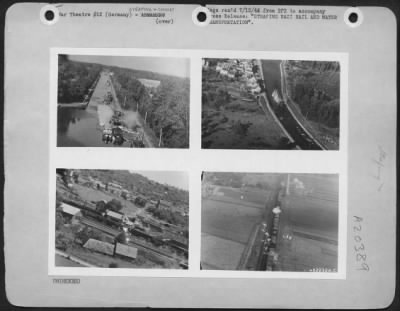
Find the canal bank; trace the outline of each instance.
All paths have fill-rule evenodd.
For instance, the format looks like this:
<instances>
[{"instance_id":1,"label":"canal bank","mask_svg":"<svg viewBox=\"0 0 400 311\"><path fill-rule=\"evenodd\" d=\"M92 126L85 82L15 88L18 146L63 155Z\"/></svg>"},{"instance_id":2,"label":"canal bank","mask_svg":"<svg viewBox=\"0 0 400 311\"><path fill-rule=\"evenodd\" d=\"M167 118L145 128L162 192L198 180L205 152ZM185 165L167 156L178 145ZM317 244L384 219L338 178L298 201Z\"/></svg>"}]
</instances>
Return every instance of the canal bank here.
<instances>
[{"instance_id":1,"label":"canal bank","mask_svg":"<svg viewBox=\"0 0 400 311\"><path fill-rule=\"evenodd\" d=\"M92 95L87 105L86 109L82 109L82 104L80 103L59 106L57 116L58 121L57 126L57 146L62 147L115 147L115 144L105 144L102 139L104 127L108 127L116 111L120 111L124 115L120 118L127 126L130 131L137 127L142 128L144 132L144 143L146 147L154 147L152 141L144 128L140 119L136 112L128 110L123 110L117 98L115 90L109 73L101 72L100 76ZM111 102L107 104L104 99L108 96L112 97ZM121 147L130 147L129 143L124 143Z\"/></svg>"},{"instance_id":2,"label":"canal bank","mask_svg":"<svg viewBox=\"0 0 400 311\"><path fill-rule=\"evenodd\" d=\"M300 149L309 150L322 150L321 146L314 140L307 133L290 111L284 101L277 103L272 94L275 93L275 98L284 98L282 81L281 60L261 60L261 68L263 75L267 99L270 104L273 111L279 121Z\"/></svg>"}]
</instances>

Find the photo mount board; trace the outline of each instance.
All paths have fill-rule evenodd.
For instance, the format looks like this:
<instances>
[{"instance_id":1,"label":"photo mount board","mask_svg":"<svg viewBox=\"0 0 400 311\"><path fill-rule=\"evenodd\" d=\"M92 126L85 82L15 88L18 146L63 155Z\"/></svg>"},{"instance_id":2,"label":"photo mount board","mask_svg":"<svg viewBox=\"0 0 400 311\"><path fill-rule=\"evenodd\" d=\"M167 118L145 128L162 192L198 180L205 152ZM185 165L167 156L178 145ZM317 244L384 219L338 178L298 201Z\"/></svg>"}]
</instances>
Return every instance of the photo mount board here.
<instances>
[{"instance_id":1,"label":"photo mount board","mask_svg":"<svg viewBox=\"0 0 400 311\"><path fill-rule=\"evenodd\" d=\"M5 254L7 297L13 305L28 306L215 307L239 308L384 308L392 302L395 289L396 178L396 17L389 9L381 7L364 7L230 6L230 13L222 13L223 6L206 6L212 12L229 22L199 24L191 19L198 5L58 4L56 17L53 22L43 21L44 4L23 3L11 6L6 14L5 41ZM78 168L87 168L88 160L76 161L78 155L99 156L92 168L136 169L152 167L150 160L139 165L128 163L132 153L89 149L60 151L51 142L51 120L55 118L50 105L54 91L54 70L51 66L51 50L62 49L115 49L124 54L130 49L169 50L191 56L190 151L200 156L211 152L200 148L201 126L201 57L222 52L274 53L311 54L337 53L347 55L347 83L341 91L347 99L347 140L345 163L347 181L345 279L334 279L225 277L129 276L78 275L70 276L49 274L49 217L52 159L69 158L65 163L73 163ZM250 166L235 163L244 171L274 172L273 167L282 167L278 157L286 157L293 163L299 156L307 165L297 164L298 172L308 172L326 159L333 151L318 153L304 150L300 153L255 151L271 161L267 164ZM190 168L190 208L194 215L200 215L201 172L215 168L215 162ZM160 157L170 152L187 162L187 150L136 150L139 159ZM190 219L191 235L189 252L199 259L200 222ZM251 15L259 9L293 17L271 18ZM224 157L251 157L253 151L221 151ZM107 156L124 159L110 168L101 163ZM349 24L347 17L351 10L357 10L360 18L356 25ZM158 169L172 170L181 164L177 161L170 163L158 163ZM140 16L150 8L165 15L158 15ZM126 17L109 14L123 12L139 16ZM250 14L250 18L234 18L235 14L243 15ZM192 261L190 269L202 272ZM60 279L80 280L64 284ZM94 17L94 12L103 12L103 16ZM361 263L368 264L368 271L362 268ZM325 10L323 14L308 12ZM311 15L319 15L319 19L311 19ZM337 17L324 19L322 15Z\"/></svg>"}]
</instances>

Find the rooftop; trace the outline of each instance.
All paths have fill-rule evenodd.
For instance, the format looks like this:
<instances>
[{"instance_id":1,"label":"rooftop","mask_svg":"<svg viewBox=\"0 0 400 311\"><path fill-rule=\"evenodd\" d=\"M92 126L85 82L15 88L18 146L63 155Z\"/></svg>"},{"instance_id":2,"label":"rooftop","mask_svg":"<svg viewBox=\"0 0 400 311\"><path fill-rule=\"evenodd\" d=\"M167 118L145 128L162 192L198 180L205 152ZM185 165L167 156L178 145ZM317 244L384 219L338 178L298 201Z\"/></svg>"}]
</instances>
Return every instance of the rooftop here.
<instances>
[{"instance_id":1,"label":"rooftop","mask_svg":"<svg viewBox=\"0 0 400 311\"><path fill-rule=\"evenodd\" d=\"M156 80L144 79L137 79L146 87L151 88L155 88L159 86L160 85L160 81Z\"/></svg>"},{"instance_id":2,"label":"rooftop","mask_svg":"<svg viewBox=\"0 0 400 311\"><path fill-rule=\"evenodd\" d=\"M123 215L119 213L109 210L107 210L106 213L107 216L113 217L118 219L122 219Z\"/></svg>"},{"instance_id":3,"label":"rooftop","mask_svg":"<svg viewBox=\"0 0 400 311\"><path fill-rule=\"evenodd\" d=\"M137 256L138 249L134 247L128 246L123 244L117 243L116 250L116 254L122 255L128 257L135 259Z\"/></svg>"},{"instance_id":4,"label":"rooftop","mask_svg":"<svg viewBox=\"0 0 400 311\"><path fill-rule=\"evenodd\" d=\"M61 203L60 207L62 211L63 212L73 216L79 213L80 211L80 209L73 206L65 203Z\"/></svg>"},{"instance_id":5,"label":"rooftop","mask_svg":"<svg viewBox=\"0 0 400 311\"><path fill-rule=\"evenodd\" d=\"M110 243L103 242L95 239L90 239L84 244L84 248L88 248L88 249L102 253L109 255L113 255L114 251L114 245Z\"/></svg>"}]
</instances>

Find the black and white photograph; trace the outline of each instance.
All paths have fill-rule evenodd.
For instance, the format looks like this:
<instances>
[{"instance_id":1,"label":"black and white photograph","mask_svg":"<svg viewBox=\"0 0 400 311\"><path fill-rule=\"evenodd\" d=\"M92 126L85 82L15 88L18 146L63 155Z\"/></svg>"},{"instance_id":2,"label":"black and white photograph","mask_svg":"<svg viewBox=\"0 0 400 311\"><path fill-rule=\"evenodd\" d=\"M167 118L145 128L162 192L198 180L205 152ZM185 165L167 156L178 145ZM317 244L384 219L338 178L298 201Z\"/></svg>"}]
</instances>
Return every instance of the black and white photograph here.
<instances>
[{"instance_id":1,"label":"black and white photograph","mask_svg":"<svg viewBox=\"0 0 400 311\"><path fill-rule=\"evenodd\" d=\"M398 54L397 42L399 9L392 0L384 0L374 5L358 5L354 3L305 5L300 1L261 3L187 3L65 3L21 2L5 6L4 57L4 271L5 299L10 306L42 308L99 308L288 309L387 309L396 297L397 170Z\"/></svg>"},{"instance_id":2,"label":"black and white photograph","mask_svg":"<svg viewBox=\"0 0 400 311\"><path fill-rule=\"evenodd\" d=\"M339 150L340 122L340 63L336 61L280 60L248 59L218 58L203 58L202 77L202 149L246 149L269 150Z\"/></svg>"},{"instance_id":3,"label":"black and white photograph","mask_svg":"<svg viewBox=\"0 0 400 311\"><path fill-rule=\"evenodd\" d=\"M186 172L164 171L136 171L120 170L72 169L58 168L56 172L55 233L55 267L78 267L153 269L188 269L189 208L188 177Z\"/></svg>"},{"instance_id":4,"label":"black and white photograph","mask_svg":"<svg viewBox=\"0 0 400 311\"><path fill-rule=\"evenodd\" d=\"M129 56L79 55L58 54L57 120L57 147L120 147L143 148L189 148L189 142L190 63L188 58Z\"/></svg>"},{"instance_id":5,"label":"black and white photograph","mask_svg":"<svg viewBox=\"0 0 400 311\"><path fill-rule=\"evenodd\" d=\"M204 172L202 180L201 245L201 269L206 270L278 271L287 272L338 272L338 248L339 176L335 174L264 173L210 172Z\"/></svg>"}]
</instances>

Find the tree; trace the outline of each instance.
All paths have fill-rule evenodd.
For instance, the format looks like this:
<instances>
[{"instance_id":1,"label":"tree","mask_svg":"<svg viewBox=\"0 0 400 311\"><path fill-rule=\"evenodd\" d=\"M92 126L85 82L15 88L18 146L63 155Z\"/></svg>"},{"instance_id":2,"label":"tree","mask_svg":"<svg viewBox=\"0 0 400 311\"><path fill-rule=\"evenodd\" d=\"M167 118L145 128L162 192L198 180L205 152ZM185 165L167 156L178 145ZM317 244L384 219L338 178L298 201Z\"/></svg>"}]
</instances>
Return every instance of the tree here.
<instances>
[{"instance_id":1,"label":"tree","mask_svg":"<svg viewBox=\"0 0 400 311\"><path fill-rule=\"evenodd\" d=\"M106 208L116 212L120 211L123 207L122 203L119 200L115 199L110 200L112 201L107 202L105 206Z\"/></svg>"},{"instance_id":2,"label":"tree","mask_svg":"<svg viewBox=\"0 0 400 311\"><path fill-rule=\"evenodd\" d=\"M115 241L122 244L128 244L129 240L129 235L124 231L122 231L122 232L118 234L115 238Z\"/></svg>"},{"instance_id":3,"label":"tree","mask_svg":"<svg viewBox=\"0 0 400 311\"><path fill-rule=\"evenodd\" d=\"M65 222L63 217L60 211L57 211L56 214L56 230L62 229L61 228L64 224Z\"/></svg>"},{"instance_id":4,"label":"tree","mask_svg":"<svg viewBox=\"0 0 400 311\"><path fill-rule=\"evenodd\" d=\"M235 133L241 137L242 137L246 136L249 128L252 124L251 122L242 123L239 119L233 126L233 128L232 128Z\"/></svg>"},{"instance_id":5,"label":"tree","mask_svg":"<svg viewBox=\"0 0 400 311\"><path fill-rule=\"evenodd\" d=\"M71 246L71 241L66 237L64 233L57 233L56 236L56 248L64 251L68 249L67 248Z\"/></svg>"}]
</instances>

